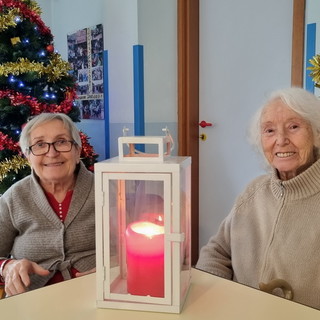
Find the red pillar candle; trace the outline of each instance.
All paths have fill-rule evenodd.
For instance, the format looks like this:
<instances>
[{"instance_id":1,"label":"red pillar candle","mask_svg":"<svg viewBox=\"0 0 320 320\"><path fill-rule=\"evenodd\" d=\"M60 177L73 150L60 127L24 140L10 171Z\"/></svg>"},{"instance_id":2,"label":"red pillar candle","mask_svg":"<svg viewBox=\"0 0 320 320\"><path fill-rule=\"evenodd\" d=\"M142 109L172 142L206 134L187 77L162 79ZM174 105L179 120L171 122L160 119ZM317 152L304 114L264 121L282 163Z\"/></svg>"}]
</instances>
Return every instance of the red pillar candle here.
<instances>
[{"instance_id":1,"label":"red pillar candle","mask_svg":"<svg viewBox=\"0 0 320 320\"><path fill-rule=\"evenodd\" d=\"M126 230L126 243L127 265L127 285L128 293L135 295L145 296L149 295L153 297L164 297L164 226L155 224L150 222L139 221L129 225Z\"/></svg>"}]
</instances>

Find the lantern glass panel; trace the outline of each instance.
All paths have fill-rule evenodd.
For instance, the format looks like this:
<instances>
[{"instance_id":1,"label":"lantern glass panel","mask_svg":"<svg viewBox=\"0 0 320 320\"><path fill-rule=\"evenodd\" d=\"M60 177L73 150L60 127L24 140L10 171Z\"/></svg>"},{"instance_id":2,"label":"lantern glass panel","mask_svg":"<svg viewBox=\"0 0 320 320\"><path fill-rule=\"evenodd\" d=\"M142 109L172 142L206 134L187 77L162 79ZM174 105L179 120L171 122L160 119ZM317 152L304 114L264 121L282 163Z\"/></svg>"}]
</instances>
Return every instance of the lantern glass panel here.
<instances>
[{"instance_id":1,"label":"lantern glass panel","mask_svg":"<svg viewBox=\"0 0 320 320\"><path fill-rule=\"evenodd\" d=\"M181 181L180 188L180 232L185 235L185 241L183 241L180 247L181 262L180 283L182 284L180 294L182 299L185 295L189 287L189 281L191 265L191 223L190 225L191 217L191 166L181 167L180 183Z\"/></svg>"},{"instance_id":2,"label":"lantern glass panel","mask_svg":"<svg viewBox=\"0 0 320 320\"><path fill-rule=\"evenodd\" d=\"M163 298L165 294L165 266L164 262L165 250L165 219L170 216L170 207L167 208L167 214L165 214L165 208L164 203L168 195L165 195L165 181L161 180L149 180L127 179L109 179L108 191L109 197L109 235L109 240L110 282L110 294L127 294L138 296L146 296Z\"/></svg>"}]
</instances>

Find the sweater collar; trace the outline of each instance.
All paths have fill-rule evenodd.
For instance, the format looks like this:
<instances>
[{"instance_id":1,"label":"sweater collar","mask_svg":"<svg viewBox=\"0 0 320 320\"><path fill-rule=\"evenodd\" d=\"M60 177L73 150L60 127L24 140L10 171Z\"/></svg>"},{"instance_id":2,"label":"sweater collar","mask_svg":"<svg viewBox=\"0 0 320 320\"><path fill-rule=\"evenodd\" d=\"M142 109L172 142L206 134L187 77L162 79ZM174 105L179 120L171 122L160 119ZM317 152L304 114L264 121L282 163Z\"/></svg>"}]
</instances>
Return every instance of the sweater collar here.
<instances>
[{"instance_id":1,"label":"sweater collar","mask_svg":"<svg viewBox=\"0 0 320 320\"><path fill-rule=\"evenodd\" d=\"M315 194L320 191L320 159L319 159L307 169L295 177L291 179L284 181L280 180L277 173L276 169L273 170L271 178L271 186L273 194L278 198L281 198L284 194L287 199L292 200L296 200L304 198Z\"/></svg>"}]
</instances>

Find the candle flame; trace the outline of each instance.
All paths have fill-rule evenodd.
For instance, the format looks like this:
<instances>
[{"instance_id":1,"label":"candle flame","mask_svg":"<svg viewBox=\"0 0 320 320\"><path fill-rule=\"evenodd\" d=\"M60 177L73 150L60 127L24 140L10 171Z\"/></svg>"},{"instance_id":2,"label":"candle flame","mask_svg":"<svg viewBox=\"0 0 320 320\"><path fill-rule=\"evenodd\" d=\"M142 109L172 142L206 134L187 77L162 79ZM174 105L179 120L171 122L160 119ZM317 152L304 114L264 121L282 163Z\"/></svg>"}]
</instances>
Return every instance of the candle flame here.
<instances>
[{"instance_id":1,"label":"candle flame","mask_svg":"<svg viewBox=\"0 0 320 320\"><path fill-rule=\"evenodd\" d=\"M137 233L142 234L150 238L151 238L156 235L159 235L164 233L164 227L159 225L148 222L140 222L132 225L132 230Z\"/></svg>"}]
</instances>

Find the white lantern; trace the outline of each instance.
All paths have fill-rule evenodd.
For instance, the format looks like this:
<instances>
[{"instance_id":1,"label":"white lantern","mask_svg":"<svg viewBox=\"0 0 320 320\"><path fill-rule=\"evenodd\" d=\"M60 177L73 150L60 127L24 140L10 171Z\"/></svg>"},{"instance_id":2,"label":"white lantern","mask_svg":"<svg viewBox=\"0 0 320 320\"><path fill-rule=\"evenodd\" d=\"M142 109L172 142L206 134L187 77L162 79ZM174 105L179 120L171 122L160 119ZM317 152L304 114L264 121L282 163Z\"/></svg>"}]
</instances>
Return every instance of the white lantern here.
<instances>
[{"instance_id":1,"label":"white lantern","mask_svg":"<svg viewBox=\"0 0 320 320\"><path fill-rule=\"evenodd\" d=\"M119 157L100 162L95 164L96 223L97 287L97 306L101 308L110 308L180 313L190 285L191 269L190 233L191 165L191 158L169 156L170 139L167 135L162 137L119 137ZM154 144L158 149L156 153L137 153L135 149L139 143L150 149ZM129 153L125 154L126 149Z\"/></svg>"}]
</instances>

